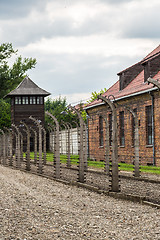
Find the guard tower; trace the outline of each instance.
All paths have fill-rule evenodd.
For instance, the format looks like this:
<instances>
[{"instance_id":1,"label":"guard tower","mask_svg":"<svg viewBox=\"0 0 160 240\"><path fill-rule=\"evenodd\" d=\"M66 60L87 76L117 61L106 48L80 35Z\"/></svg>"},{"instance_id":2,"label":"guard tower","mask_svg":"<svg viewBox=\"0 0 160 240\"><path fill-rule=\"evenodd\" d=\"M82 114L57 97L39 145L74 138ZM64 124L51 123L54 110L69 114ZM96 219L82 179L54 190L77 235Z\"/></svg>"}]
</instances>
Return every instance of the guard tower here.
<instances>
[{"instance_id":1,"label":"guard tower","mask_svg":"<svg viewBox=\"0 0 160 240\"><path fill-rule=\"evenodd\" d=\"M18 126L20 123L20 121L25 121L27 125L31 125L33 124L29 119L30 115L39 120L40 120L42 125L44 125L44 120L45 116L44 109L44 97L45 97L51 94L50 93L37 86L29 77L25 77L21 83L17 86L18 87L5 96L11 98L11 122Z\"/></svg>"}]
</instances>

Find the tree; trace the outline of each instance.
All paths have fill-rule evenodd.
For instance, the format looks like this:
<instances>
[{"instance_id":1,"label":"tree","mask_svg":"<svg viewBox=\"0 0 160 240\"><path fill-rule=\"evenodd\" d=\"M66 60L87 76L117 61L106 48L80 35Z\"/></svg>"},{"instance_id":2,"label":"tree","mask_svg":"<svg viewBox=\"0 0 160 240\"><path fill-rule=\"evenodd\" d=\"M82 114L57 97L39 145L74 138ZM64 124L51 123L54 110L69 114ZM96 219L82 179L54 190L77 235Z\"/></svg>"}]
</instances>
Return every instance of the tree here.
<instances>
[{"instance_id":1,"label":"tree","mask_svg":"<svg viewBox=\"0 0 160 240\"><path fill-rule=\"evenodd\" d=\"M6 102L2 99L0 99L0 129L3 129L4 126L8 128L11 126L11 119L10 108L10 104Z\"/></svg>"},{"instance_id":2,"label":"tree","mask_svg":"<svg viewBox=\"0 0 160 240\"><path fill-rule=\"evenodd\" d=\"M2 98L8 93L12 90L17 87L17 86L23 79L26 75L25 75L28 70L34 68L36 64L36 59L28 58L21 59L23 58L20 56L18 56L12 66L10 66L9 62L10 58L15 56L16 55L17 55L18 50L14 50L11 43L4 43L0 45L0 98Z\"/></svg>"},{"instance_id":3,"label":"tree","mask_svg":"<svg viewBox=\"0 0 160 240\"><path fill-rule=\"evenodd\" d=\"M106 92L107 90L105 87L103 91L103 89L99 90L101 91L97 93L96 91L92 92L91 97L87 102L87 103L91 103L93 101L97 99L97 96L102 94Z\"/></svg>"},{"instance_id":4,"label":"tree","mask_svg":"<svg viewBox=\"0 0 160 240\"><path fill-rule=\"evenodd\" d=\"M59 97L59 98L54 100L50 98L47 99L45 103L45 111L47 111L49 112L56 117L59 123L60 123L62 127L63 129L63 121L72 124L73 127L75 127L75 121L78 122L78 119L76 115L67 108L67 103L66 98L63 98ZM51 117L50 119L47 115L45 118L46 129L49 122L50 124L51 122Z\"/></svg>"},{"instance_id":5,"label":"tree","mask_svg":"<svg viewBox=\"0 0 160 240\"><path fill-rule=\"evenodd\" d=\"M15 60L11 66L10 62L14 61L11 58L17 55L18 50L14 50L12 44L10 43L4 43L0 45L0 128L3 128L4 126L9 127L11 122L10 117L10 107L9 100L3 100L2 98L8 93L18 86L16 85L18 85L23 79L26 75L26 72L31 69L35 67L36 63L36 59L34 58L24 58L23 60L21 56L17 56L16 60Z\"/></svg>"}]
</instances>

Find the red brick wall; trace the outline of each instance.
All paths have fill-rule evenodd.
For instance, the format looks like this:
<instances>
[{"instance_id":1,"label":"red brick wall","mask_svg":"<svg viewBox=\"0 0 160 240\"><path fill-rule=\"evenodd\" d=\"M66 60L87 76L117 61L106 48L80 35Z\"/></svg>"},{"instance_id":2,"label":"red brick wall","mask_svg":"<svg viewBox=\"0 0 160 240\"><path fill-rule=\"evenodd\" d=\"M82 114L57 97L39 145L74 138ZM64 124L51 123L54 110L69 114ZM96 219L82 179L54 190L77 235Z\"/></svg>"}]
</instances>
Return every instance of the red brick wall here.
<instances>
[{"instance_id":1,"label":"red brick wall","mask_svg":"<svg viewBox=\"0 0 160 240\"><path fill-rule=\"evenodd\" d=\"M128 163L132 163L134 155L134 147L132 141L132 117L130 113L123 107L128 105L132 110L137 107L137 114L139 122L139 134L140 150L140 154L141 164L145 165L153 162L153 146L147 146L146 141L146 117L145 106L152 105L151 96L148 92L145 94L133 97L123 100L117 102L117 112L118 134L118 145L119 143L119 112L124 110L124 120L125 146L123 147L119 146L118 149L119 161L123 161ZM107 119L110 112L108 108L104 105L105 106L100 106L92 108L87 111L90 117L88 122L89 136L89 149L91 158L99 161L104 160L105 150L105 137L106 133L105 128L105 121L104 124L104 146L102 147L99 146L99 116L101 115ZM155 132L155 157L157 166L160 166L160 92L154 92L154 110Z\"/></svg>"}]
</instances>

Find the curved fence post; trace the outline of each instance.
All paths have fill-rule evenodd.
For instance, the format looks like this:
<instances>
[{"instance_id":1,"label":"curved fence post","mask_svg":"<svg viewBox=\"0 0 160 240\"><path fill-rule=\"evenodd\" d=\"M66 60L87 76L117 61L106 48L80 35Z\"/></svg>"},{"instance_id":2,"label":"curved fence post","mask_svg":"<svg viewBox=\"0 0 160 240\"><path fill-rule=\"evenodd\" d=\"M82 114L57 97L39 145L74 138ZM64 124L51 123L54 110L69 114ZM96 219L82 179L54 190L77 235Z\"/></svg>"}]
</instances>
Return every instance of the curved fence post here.
<instances>
[{"instance_id":1,"label":"curved fence post","mask_svg":"<svg viewBox=\"0 0 160 240\"><path fill-rule=\"evenodd\" d=\"M26 166L26 170L29 171L31 170L30 159L30 132L29 128L26 123L25 123L22 121L19 122L24 125L25 129L22 130L25 131L27 136L27 151Z\"/></svg>"},{"instance_id":2,"label":"curved fence post","mask_svg":"<svg viewBox=\"0 0 160 240\"><path fill-rule=\"evenodd\" d=\"M85 157L84 139L84 130L85 132L84 122L82 117L78 110L71 106L71 105L67 106L74 111L78 116L80 123L80 140L79 157L79 168L78 177L78 181L83 183L84 182L86 181L85 176L85 166L87 163Z\"/></svg>"},{"instance_id":3,"label":"curved fence post","mask_svg":"<svg viewBox=\"0 0 160 240\"><path fill-rule=\"evenodd\" d=\"M43 162L45 166L46 164L46 131L42 126L43 136Z\"/></svg>"},{"instance_id":4,"label":"curved fence post","mask_svg":"<svg viewBox=\"0 0 160 240\"><path fill-rule=\"evenodd\" d=\"M22 163L23 161L23 135L20 131L20 152L21 158L20 156Z\"/></svg>"},{"instance_id":5,"label":"curved fence post","mask_svg":"<svg viewBox=\"0 0 160 240\"><path fill-rule=\"evenodd\" d=\"M71 166L71 162L70 155L71 157L70 148L71 145L70 140L70 129L69 124L64 122L65 121L61 121L63 122L63 126L64 126L67 133L66 142L66 147L67 161L67 167L70 168Z\"/></svg>"},{"instance_id":6,"label":"curved fence post","mask_svg":"<svg viewBox=\"0 0 160 240\"><path fill-rule=\"evenodd\" d=\"M21 167L21 163L20 158L21 154L20 153L20 132L18 128L15 124L12 124L12 127L14 127L17 133L16 142L16 154L17 156L16 167L19 168Z\"/></svg>"},{"instance_id":7,"label":"curved fence post","mask_svg":"<svg viewBox=\"0 0 160 240\"><path fill-rule=\"evenodd\" d=\"M109 149L110 151L109 140L109 125L107 119L108 118L104 118L106 131L106 136L105 151L105 166L104 173L105 171L107 175L109 175L110 165L110 156L109 151L110 153Z\"/></svg>"},{"instance_id":8,"label":"curved fence post","mask_svg":"<svg viewBox=\"0 0 160 240\"><path fill-rule=\"evenodd\" d=\"M55 135L56 135L55 139L56 137L55 141L56 140L54 145L55 147L54 155L56 156L54 156L55 162L54 160L55 174L55 178L60 178L60 154L59 139L59 124L57 120L51 113L47 112L45 113L52 118L56 125L56 130Z\"/></svg>"},{"instance_id":9,"label":"curved fence post","mask_svg":"<svg viewBox=\"0 0 160 240\"><path fill-rule=\"evenodd\" d=\"M139 164L140 166L139 161L139 133L138 122L138 118L136 113L128 107L125 106L125 107L132 115L134 119L135 125L135 131L134 146L135 153L134 166L134 176L136 177L140 177L140 169L138 168L140 168Z\"/></svg>"},{"instance_id":10,"label":"curved fence post","mask_svg":"<svg viewBox=\"0 0 160 240\"><path fill-rule=\"evenodd\" d=\"M8 145L9 155L8 153L9 161L9 166L12 166L13 164L13 160L12 145L12 136L11 129L9 129L5 127L5 128L9 135L8 138Z\"/></svg>"},{"instance_id":11,"label":"curved fence post","mask_svg":"<svg viewBox=\"0 0 160 240\"><path fill-rule=\"evenodd\" d=\"M0 164L3 158L3 145L2 147L3 143L3 136L4 135L0 134ZM0 132L1 132L1 131L0 130Z\"/></svg>"},{"instance_id":12,"label":"curved fence post","mask_svg":"<svg viewBox=\"0 0 160 240\"><path fill-rule=\"evenodd\" d=\"M77 150L78 156L80 151L79 143L80 141L79 137L80 133L79 135L80 131L79 126L77 122L75 121L72 122L76 125L77 133Z\"/></svg>"},{"instance_id":13,"label":"curved fence post","mask_svg":"<svg viewBox=\"0 0 160 240\"><path fill-rule=\"evenodd\" d=\"M28 118L33 121L37 126L39 131L39 159L37 172L38 174L42 174L43 172L43 168L42 153L42 127L39 121L31 116Z\"/></svg>"},{"instance_id":14,"label":"curved fence post","mask_svg":"<svg viewBox=\"0 0 160 240\"><path fill-rule=\"evenodd\" d=\"M112 135L112 181L111 190L114 192L119 192L119 183L118 166L118 151L117 134L117 115L116 108L112 101L109 99L100 95L99 94L97 98L100 99L106 103L110 108L112 112L112 130L113 128Z\"/></svg>"},{"instance_id":15,"label":"curved fence post","mask_svg":"<svg viewBox=\"0 0 160 240\"><path fill-rule=\"evenodd\" d=\"M0 131L2 134L2 162L4 166L6 163L6 139L4 131L0 129Z\"/></svg>"},{"instance_id":16,"label":"curved fence post","mask_svg":"<svg viewBox=\"0 0 160 240\"><path fill-rule=\"evenodd\" d=\"M36 166L37 162L37 131L31 127L30 128L31 130L34 134L34 163Z\"/></svg>"}]
</instances>

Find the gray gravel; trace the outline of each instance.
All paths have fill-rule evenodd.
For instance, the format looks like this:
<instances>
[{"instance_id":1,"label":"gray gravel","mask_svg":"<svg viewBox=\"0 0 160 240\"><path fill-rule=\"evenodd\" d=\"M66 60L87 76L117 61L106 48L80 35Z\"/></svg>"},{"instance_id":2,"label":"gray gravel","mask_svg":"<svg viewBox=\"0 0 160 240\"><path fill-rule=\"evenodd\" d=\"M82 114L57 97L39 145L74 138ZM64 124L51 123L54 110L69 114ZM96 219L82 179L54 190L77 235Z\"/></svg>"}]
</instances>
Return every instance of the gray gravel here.
<instances>
[{"instance_id":1,"label":"gray gravel","mask_svg":"<svg viewBox=\"0 0 160 240\"><path fill-rule=\"evenodd\" d=\"M78 240L82 239L93 240L127 240L160 240L160 210L136 203L114 199L110 197L72 186L67 186L57 182L34 175L5 167L0 166L0 240L19 240L27 240L31 239L42 240L56 239L67 240Z\"/></svg>"}]
</instances>

